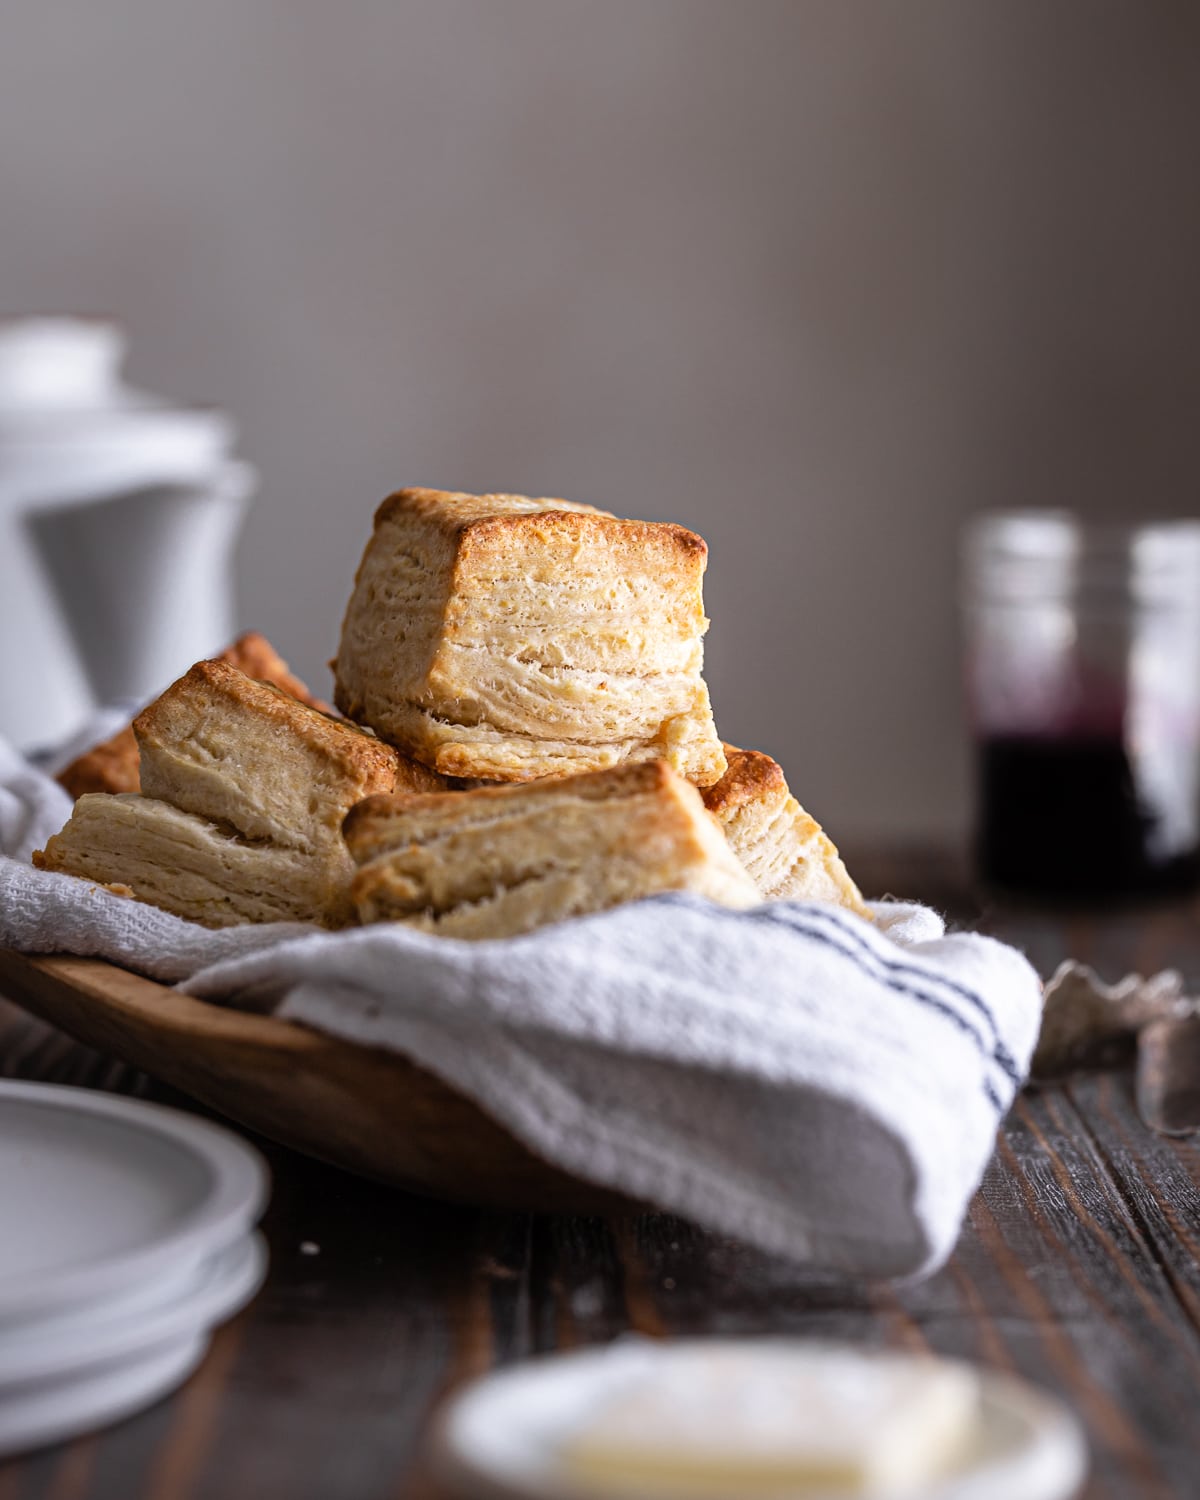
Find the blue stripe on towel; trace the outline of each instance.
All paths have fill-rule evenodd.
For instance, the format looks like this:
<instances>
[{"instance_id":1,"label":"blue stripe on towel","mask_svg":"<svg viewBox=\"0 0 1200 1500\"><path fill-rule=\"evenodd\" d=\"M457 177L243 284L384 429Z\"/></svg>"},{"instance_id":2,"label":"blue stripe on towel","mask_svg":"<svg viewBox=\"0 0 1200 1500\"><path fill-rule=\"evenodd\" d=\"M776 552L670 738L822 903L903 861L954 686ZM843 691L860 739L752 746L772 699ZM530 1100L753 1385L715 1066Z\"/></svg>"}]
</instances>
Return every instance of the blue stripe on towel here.
<instances>
[{"instance_id":1,"label":"blue stripe on towel","mask_svg":"<svg viewBox=\"0 0 1200 1500\"><path fill-rule=\"evenodd\" d=\"M1012 1083L1014 1094L1023 1081L1020 1071L997 1035L995 1020L982 998L958 982L885 957L835 919L832 924L845 943L836 942L831 935L803 919L810 916L829 917L830 912L784 903L775 903L739 911L707 902L708 909L735 921L752 920L765 921L827 946L893 992L912 998L949 1019L962 1033L970 1038L984 1061L995 1064ZM995 1046L947 1000L898 978L898 974L912 975L928 983L938 983L971 1002L991 1026ZM686 893L666 892L650 899L656 903L697 909L697 898ZM990 1080L983 1078L984 1094L1000 1114L1008 1107Z\"/></svg>"},{"instance_id":2,"label":"blue stripe on towel","mask_svg":"<svg viewBox=\"0 0 1200 1500\"><path fill-rule=\"evenodd\" d=\"M870 959L880 969L887 973L913 976L929 984L936 984L969 1002L987 1022L992 1038L991 1057L1014 1085L1019 1087L1024 1079L1011 1054L1000 1039L996 1022L989 1007L976 992L949 977L931 973L899 960L894 960L879 953L858 933L846 928L832 911L808 907L803 910L804 916L825 919L864 958ZM762 908L763 915L775 914L777 920L783 919L786 912L797 910L787 902ZM809 936L816 935L811 928L795 921L784 921L783 925ZM979 1038L981 1048L988 1048L987 1040Z\"/></svg>"},{"instance_id":3,"label":"blue stripe on towel","mask_svg":"<svg viewBox=\"0 0 1200 1500\"><path fill-rule=\"evenodd\" d=\"M894 960L876 952L860 933L844 925L839 919L836 909L810 906L806 908L806 915L820 918L827 921L863 954L869 954L883 967L894 973L910 974L931 983L935 983L966 1000L982 1015L990 1029L994 1045L993 1053L997 1063L1015 1085L1023 1083L1023 1076L1014 1059L1000 1038L998 1025L989 1007L978 993L948 976L929 973L901 960Z\"/></svg>"}]
</instances>

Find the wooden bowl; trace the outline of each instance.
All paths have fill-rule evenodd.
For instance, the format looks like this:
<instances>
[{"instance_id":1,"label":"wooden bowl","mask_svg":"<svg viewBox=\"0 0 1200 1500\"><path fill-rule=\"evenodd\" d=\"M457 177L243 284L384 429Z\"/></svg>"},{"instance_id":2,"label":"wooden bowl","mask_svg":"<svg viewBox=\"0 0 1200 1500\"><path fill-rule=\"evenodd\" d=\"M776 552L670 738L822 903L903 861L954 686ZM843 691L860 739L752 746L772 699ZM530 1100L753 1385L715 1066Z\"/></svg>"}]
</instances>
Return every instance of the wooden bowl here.
<instances>
[{"instance_id":1,"label":"wooden bowl","mask_svg":"<svg viewBox=\"0 0 1200 1500\"><path fill-rule=\"evenodd\" d=\"M398 1054L356 1045L287 1021L225 1009L101 960L70 957L31 957L0 948L0 994L87 1045L134 1066L264 1136L352 1172L433 1197L508 1208L579 1213L631 1212L637 1206L606 1190L575 1179L530 1152L479 1107Z\"/></svg>"}]
</instances>

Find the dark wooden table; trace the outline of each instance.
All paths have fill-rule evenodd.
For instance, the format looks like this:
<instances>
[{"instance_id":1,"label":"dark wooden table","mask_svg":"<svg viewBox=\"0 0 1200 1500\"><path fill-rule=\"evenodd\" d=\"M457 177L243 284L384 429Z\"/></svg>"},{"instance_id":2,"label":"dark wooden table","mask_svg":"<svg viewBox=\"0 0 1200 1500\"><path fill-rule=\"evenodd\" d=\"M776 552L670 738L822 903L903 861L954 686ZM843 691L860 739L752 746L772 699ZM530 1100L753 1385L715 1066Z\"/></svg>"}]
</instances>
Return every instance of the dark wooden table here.
<instances>
[{"instance_id":1,"label":"dark wooden table","mask_svg":"<svg viewBox=\"0 0 1200 1500\"><path fill-rule=\"evenodd\" d=\"M275 1189L265 1223L272 1259L268 1284L253 1305L220 1332L201 1370L173 1398L107 1431L0 1465L0 1500L428 1500L437 1495L422 1457L422 1440L439 1400L468 1376L541 1350L605 1341L630 1328L650 1335L788 1333L943 1352L1030 1377L1064 1396L1086 1424L1094 1462L1087 1497L1200 1497L1200 1144L1157 1137L1140 1123L1127 1075L1115 1071L1022 1096L1012 1111L951 1263L916 1287L822 1284L793 1267L662 1215L610 1222L473 1211L427 1202L357 1180L267 1145ZM1066 955L1093 962L1107 978L1173 965L1200 986L1200 906L1192 904L1099 914L1063 915L974 904L945 859L913 855L854 864L868 889L923 897L1022 945L1045 975ZM171 1098L143 1079L0 1006L0 1072Z\"/></svg>"}]
</instances>

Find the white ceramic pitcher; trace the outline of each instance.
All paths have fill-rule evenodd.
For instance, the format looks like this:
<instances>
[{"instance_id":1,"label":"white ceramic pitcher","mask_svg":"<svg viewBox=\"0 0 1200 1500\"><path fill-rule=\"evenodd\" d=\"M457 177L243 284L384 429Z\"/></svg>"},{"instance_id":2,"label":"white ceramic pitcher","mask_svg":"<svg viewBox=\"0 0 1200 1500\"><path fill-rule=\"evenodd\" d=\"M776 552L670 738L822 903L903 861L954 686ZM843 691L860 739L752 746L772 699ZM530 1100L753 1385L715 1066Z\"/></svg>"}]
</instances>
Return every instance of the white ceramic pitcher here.
<instances>
[{"instance_id":1,"label":"white ceramic pitcher","mask_svg":"<svg viewBox=\"0 0 1200 1500\"><path fill-rule=\"evenodd\" d=\"M0 324L0 732L25 751L45 747L78 731L100 705L147 700L194 661L225 644L235 629L231 577L232 549L256 482L253 469L229 457L234 433L229 417L216 410L182 408L128 388L119 377L125 339L113 324L65 318L35 318Z\"/></svg>"}]
</instances>

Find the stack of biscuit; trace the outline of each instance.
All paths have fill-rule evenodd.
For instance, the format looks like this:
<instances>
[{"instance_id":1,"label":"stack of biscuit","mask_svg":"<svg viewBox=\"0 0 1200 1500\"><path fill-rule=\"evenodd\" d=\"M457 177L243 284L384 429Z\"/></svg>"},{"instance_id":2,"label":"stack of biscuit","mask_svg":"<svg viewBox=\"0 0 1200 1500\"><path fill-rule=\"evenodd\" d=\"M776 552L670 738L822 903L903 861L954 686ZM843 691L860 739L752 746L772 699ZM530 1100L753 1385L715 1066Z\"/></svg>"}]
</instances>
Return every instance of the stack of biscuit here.
<instances>
[{"instance_id":1,"label":"stack of biscuit","mask_svg":"<svg viewBox=\"0 0 1200 1500\"><path fill-rule=\"evenodd\" d=\"M413 489L397 492L381 505L349 600L334 668L337 718L314 700L260 637L242 638L222 660L200 663L137 718L129 730L69 768L60 779L80 798L68 824L35 859L44 867L88 878L209 926L298 918L334 928L352 922L397 921L448 937L496 939L665 890L689 891L735 908L780 898L832 901L869 916L833 845L790 794L781 769L767 756L721 744L702 673L704 542L681 526L628 520L564 501Z\"/></svg>"}]
</instances>

